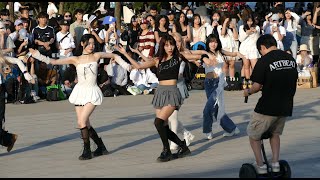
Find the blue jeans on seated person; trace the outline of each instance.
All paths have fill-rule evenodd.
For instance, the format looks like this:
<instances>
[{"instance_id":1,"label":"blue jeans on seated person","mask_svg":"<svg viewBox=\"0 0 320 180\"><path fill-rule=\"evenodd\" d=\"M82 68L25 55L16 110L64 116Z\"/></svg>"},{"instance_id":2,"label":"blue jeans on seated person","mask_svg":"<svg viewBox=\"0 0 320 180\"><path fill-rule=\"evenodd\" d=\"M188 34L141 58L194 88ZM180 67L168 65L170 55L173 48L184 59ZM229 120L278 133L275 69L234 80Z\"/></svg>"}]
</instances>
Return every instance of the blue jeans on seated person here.
<instances>
[{"instance_id":1,"label":"blue jeans on seated person","mask_svg":"<svg viewBox=\"0 0 320 180\"><path fill-rule=\"evenodd\" d=\"M216 90L218 87L219 82L219 78L205 78L204 83L205 90L207 99L207 102L204 108L203 113L203 133L208 133L212 132L212 127L213 119L214 117L216 121L219 107L217 103L214 107L214 105L216 101ZM230 133L236 128L236 126L232 120L226 115L228 114L224 114L221 119L220 122L221 127L227 132Z\"/></svg>"},{"instance_id":2,"label":"blue jeans on seated person","mask_svg":"<svg viewBox=\"0 0 320 180\"><path fill-rule=\"evenodd\" d=\"M143 84L138 85L137 88L138 88L143 92L145 90L155 89L158 85L158 83L152 83L151 82L150 87L148 87Z\"/></svg>"}]
</instances>

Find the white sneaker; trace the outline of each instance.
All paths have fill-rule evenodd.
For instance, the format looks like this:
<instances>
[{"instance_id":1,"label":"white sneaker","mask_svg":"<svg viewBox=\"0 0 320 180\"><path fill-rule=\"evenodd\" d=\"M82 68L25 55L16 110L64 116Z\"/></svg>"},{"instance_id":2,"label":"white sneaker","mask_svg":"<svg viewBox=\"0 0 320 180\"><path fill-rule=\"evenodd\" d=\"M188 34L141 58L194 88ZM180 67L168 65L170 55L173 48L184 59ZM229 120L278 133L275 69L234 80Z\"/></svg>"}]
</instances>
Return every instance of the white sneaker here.
<instances>
[{"instance_id":1,"label":"white sneaker","mask_svg":"<svg viewBox=\"0 0 320 180\"><path fill-rule=\"evenodd\" d=\"M272 168L272 172L280 172L280 166L279 162L274 162L276 163L271 163Z\"/></svg>"},{"instance_id":2,"label":"white sneaker","mask_svg":"<svg viewBox=\"0 0 320 180\"><path fill-rule=\"evenodd\" d=\"M184 138L186 142L186 145L189 146L190 145L192 140L193 140L195 136L192 134L190 133L192 132L186 131L184 133Z\"/></svg>"},{"instance_id":3,"label":"white sneaker","mask_svg":"<svg viewBox=\"0 0 320 180\"><path fill-rule=\"evenodd\" d=\"M236 135L240 133L240 130L236 127L231 133L225 132L223 135L223 137L230 137Z\"/></svg>"},{"instance_id":4,"label":"white sneaker","mask_svg":"<svg viewBox=\"0 0 320 180\"><path fill-rule=\"evenodd\" d=\"M260 174L266 174L267 172L267 167L265 163L263 166L259 166L255 163L257 162L254 162L253 165L255 168L257 173Z\"/></svg>"},{"instance_id":5,"label":"white sneaker","mask_svg":"<svg viewBox=\"0 0 320 180\"><path fill-rule=\"evenodd\" d=\"M207 139L209 140L213 139L213 133L211 132L209 133L205 133Z\"/></svg>"},{"instance_id":6,"label":"white sneaker","mask_svg":"<svg viewBox=\"0 0 320 180\"><path fill-rule=\"evenodd\" d=\"M176 144L172 142L171 141L170 148L171 151L178 150L178 147L180 147Z\"/></svg>"},{"instance_id":7,"label":"white sneaker","mask_svg":"<svg viewBox=\"0 0 320 180\"><path fill-rule=\"evenodd\" d=\"M151 92L150 91L146 89L146 90L143 91L144 96L145 95L147 95Z\"/></svg>"}]
</instances>

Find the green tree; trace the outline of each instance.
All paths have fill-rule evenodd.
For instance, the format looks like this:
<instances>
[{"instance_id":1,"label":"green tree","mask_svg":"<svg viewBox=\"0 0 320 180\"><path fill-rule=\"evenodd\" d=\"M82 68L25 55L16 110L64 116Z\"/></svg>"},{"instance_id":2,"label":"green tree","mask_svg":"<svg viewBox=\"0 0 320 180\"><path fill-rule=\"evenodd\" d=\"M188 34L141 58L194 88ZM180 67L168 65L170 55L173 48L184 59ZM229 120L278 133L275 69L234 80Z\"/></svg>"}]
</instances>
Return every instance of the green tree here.
<instances>
[{"instance_id":1,"label":"green tree","mask_svg":"<svg viewBox=\"0 0 320 180\"><path fill-rule=\"evenodd\" d=\"M144 9L143 4L145 2L135 2L134 4L133 2L133 7L136 13L140 13L139 12L143 7ZM149 6L156 5L158 10L159 12L161 8L161 2L148 2Z\"/></svg>"},{"instance_id":2,"label":"green tree","mask_svg":"<svg viewBox=\"0 0 320 180\"><path fill-rule=\"evenodd\" d=\"M6 4L8 4L4 2L0 2L0 9L5 9L6 8Z\"/></svg>"},{"instance_id":3,"label":"green tree","mask_svg":"<svg viewBox=\"0 0 320 180\"><path fill-rule=\"evenodd\" d=\"M87 13L93 13L94 10L98 8L97 3L98 2L65 2L64 5L64 11L70 11L72 13L77 9L79 8L84 10L85 11L85 15Z\"/></svg>"}]
</instances>

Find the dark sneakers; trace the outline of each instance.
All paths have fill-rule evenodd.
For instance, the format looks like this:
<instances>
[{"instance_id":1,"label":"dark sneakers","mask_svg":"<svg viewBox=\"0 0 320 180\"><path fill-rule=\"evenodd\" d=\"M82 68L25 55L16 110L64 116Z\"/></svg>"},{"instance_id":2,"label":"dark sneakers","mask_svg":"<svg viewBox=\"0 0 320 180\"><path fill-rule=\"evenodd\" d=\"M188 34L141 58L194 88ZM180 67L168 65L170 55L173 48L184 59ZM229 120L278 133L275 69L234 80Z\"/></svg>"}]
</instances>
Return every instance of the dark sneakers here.
<instances>
[{"instance_id":1,"label":"dark sneakers","mask_svg":"<svg viewBox=\"0 0 320 180\"><path fill-rule=\"evenodd\" d=\"M12 140L11 144L7 147L7 152L10 152L12 149L17 139L18 135L14 134L12 134Z\"/></svg>"},{"instance_id":2,"label":"dark sneakers","mask_svg":"<svg viewBox=\"0 0 320 180\"><path fill-rule=\"evenodd\" d=\"M158 162L165 162L169 161L173 159L173 156L170 150L166 149L165 148L161 154L157 159Z\"/></svg>"},{"instance_id":3,"label":"dark sneakers","mask_svg":"<svg viewBox=\"0 0 320 180\"><path fill-rule=\"evenodd\" d=\"M177 153L174 154L174 156L178 158L182 158L191 154L191 152L187 145L186 146L186 142L184 139L183 144L182 146L179 146Z\"/></svg>"}]
</instances>

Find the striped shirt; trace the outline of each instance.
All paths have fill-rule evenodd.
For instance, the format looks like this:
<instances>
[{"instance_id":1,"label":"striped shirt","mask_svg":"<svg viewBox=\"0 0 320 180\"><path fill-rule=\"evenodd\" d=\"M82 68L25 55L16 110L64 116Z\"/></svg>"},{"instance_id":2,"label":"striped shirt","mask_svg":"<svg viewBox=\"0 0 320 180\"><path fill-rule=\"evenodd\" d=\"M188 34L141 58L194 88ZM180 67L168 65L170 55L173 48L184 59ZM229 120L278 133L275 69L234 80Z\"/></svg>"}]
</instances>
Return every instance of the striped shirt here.
<instances>
[{"instance_id":1,"label":"striped shirt","mask_svg":"<svg viewBox=\"0 0 320 180\"><path fill-rule=\"evenodd\" d=\"M139 47L142 47L144 49L150 49L149 54L149 56L153 57L152 56L154 55L155 47L155 39L154 32L152 31L148 31L150 32L146 32L148 33L144 35L139 35L138 39Z\"/></svg>"}]
</instances>

